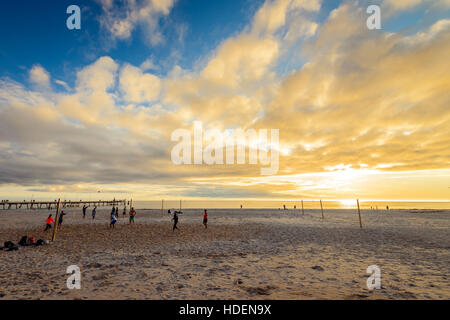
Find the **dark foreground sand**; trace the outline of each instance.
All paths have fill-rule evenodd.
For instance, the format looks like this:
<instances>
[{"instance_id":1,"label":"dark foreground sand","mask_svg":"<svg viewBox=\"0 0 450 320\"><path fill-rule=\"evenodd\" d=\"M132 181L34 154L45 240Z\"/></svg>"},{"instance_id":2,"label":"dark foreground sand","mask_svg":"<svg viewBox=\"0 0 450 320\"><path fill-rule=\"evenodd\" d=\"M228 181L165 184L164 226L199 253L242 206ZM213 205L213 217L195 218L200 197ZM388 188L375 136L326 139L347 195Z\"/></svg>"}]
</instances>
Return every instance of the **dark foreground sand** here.
<instances>
[{"instance_id":1,"label":"dark foreground sand","mask_svg":"<svg viewBox=\"0 0 450 320\"><path fill-rule=\"evenodd\" d=\"M108 214L105 209L94 225L89 219L83 220L75 212L68 215L56 241L46 246L21 248L14 252L0 251L0 299L450 299L450 249L449 212L426 213L412 212L366 213L362 216L366 229L360 230L353 212L328 212L324 222L316 211L309 211L304 217L297 213L263 212L255 210L229 212L219 210L210 212L210 226L206 231L201 224L201 212L193 210L180 217L180 232L171 233L170 217L163 217L156 211L138 211L137 224L130 226L122 217L115 230L108 230ZM5 213L0 214L0 241L13 240L17 242L22 235L33 235L37 238L49 239L51 233L44 234L42 221L49 212ZM366 270L369 265L378 265L382 272L382 290L368 291L366 284L367 276ZM66 267L77 264L81 270L82 290L69 290L66 286ZM14 222L26 219L27 223L17 226Z\"/></svg>"}]
</instances>

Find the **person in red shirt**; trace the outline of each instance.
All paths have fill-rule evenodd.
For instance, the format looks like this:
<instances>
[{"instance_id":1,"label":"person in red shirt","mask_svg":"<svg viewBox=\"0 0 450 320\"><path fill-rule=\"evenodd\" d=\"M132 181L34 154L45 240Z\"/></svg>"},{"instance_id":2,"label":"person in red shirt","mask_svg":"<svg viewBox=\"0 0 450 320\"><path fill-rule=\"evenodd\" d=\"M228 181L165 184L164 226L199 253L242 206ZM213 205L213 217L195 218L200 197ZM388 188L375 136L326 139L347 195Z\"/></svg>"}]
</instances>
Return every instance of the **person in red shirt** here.
<instances>
[{"instance_id":1,"label":"person in red shirt","mask_svg":"<svg viewBox=\"0 0 450 320\"><path fill-rule=\"evenodd\" d=\"M208 219L207 215L208 215L206 208L204 211L203 224L205 227L206 230L207 228Z\"/></svg>"},{"instance_id":2,"label":"person in red shirt","mask_svg":"<svg viewBox=\"0 0 450 320\"><path fill-rule=\"evenodd\" d=\"M51 225L52 221L54 224L55 222L52 217L52 214L50 214L46 220L46 227L44 231L48 231L46 230L51 229Z\"/></svg>"}]
</instances>

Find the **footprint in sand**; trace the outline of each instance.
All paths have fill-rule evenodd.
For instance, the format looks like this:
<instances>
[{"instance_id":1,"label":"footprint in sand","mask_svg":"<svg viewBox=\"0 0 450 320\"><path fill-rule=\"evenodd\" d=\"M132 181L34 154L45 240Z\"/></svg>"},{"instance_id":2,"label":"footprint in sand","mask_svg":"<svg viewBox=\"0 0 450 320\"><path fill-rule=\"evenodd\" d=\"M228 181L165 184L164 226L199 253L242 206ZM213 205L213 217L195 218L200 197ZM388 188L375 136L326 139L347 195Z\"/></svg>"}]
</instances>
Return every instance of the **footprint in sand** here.
<instances>
[{"instance_id":1,"label":"footprint in sand","mask_svg":"<svg viewBox=\"0 0 450 320\"><path fill-rule=\"evenodd\" d=\"M276 289L276 287L275 286L267 285L268 286L260 287L248 287L242 288L251 295L270 295L272 290Z\"/></svg>"},{"instance_id":2,"label":"footprint in sand","mask_svg":"<svg viewBox=\"0 0 450 320\"><path fill-rule=\"evenodd\" d=\"M324 269L320 266L313 266L312 269L318 271L324 271Z\"/></svg>"},{"instance_id":3,"label":"footprint in sand","mask_svg":"<svg viewBox=\"0 0 450 320\"><path fill-rule=\"evenodd\" d=\"M143 271L137 274L135 279L138 280L143 280L148 279L148 276L146 272Z\"/></svg>"},{"instance_id":4,"label":"footprint in sand","mask_svg":"<svg viewBox=\"0 0 450 320\"><path fill-rule=\"evenodd\" d=\"M95 281L101 280L105 280L109 278L109 274L105 272L102 272L102 273L98 275L94 275L92 278L92 280L97 280Z\"/></svg>"},{"instance_id":5,"label":"footprint in sand","mask_svg":"<svg viewBox=\"0 0 450 320\"><path fill-rule=\"evenodd\" d=\"M88 268L101 268L102 266L102 264L98 263L91 263L86 266Z\"/></svg>"}]
</instances>

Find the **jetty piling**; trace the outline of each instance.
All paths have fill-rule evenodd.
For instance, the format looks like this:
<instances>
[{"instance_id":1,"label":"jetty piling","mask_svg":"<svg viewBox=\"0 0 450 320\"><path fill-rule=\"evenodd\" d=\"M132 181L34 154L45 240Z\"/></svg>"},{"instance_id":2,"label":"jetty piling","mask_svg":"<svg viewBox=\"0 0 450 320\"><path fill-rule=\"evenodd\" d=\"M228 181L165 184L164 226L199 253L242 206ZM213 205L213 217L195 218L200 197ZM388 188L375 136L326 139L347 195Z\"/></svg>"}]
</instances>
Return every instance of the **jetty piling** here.
<instances>
[{"instance_id":1,"label":"jetty piling","mask_svg":"<svg viewBox=\"0 0 450 320\"><path fill-rule=\"evenodd\" d=\"M35 201L35 200L19 202L20 201L14 201L4 200L0 203L0 207L4 210L18 210L24 208L32 210L41 210L45 209L50 210L57 207L58 202L57 200L51 201ZM84 205L101 207L99 206L114 206L122 204L125 205L127 204L127 200L117 200L115 199L111 201L100 200L96 201L74 201L68 200L60 201L60 208L79 207Z\"/></svg>"},{"instance_id":2,"label":"jetty piling","mask_svg":"<svg viewBox=\"0 0 450 320\"><path fill-rule=\"evenodd\" d=\"M362 224L361 215L360 208L359 199L357 199L357 203L358 213L360 226L361 230L363 228Z\"/></svg>"},{"instance_id":3,"label":"jetty piling","mask_svg":"<svg viewBox=\"0 0 450 320\"><path fill-rule=\"evenodd\" d=\"M320 200L320 204L321 208L322 219L324 219L324 215L323 208L322 200Z\"/></svg>"}]
</instances>

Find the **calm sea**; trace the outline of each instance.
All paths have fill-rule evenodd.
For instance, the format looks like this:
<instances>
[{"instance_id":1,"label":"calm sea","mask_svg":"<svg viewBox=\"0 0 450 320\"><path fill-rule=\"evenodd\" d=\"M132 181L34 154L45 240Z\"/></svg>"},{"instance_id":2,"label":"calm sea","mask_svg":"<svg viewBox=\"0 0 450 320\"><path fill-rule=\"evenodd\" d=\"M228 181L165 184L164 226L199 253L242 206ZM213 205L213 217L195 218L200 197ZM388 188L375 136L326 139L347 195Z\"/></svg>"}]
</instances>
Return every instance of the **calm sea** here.
<instances>
[{"instance_id":1,"label":"calm sea","mask_svg":"<svg viewBox=\"0 0 450 320\"><path fill-rule=\"evenodd\" d=\"M292 209L295 205L297 209L301 209L302 205L301 200L297 201L292 200L286 201L268 201L244 200L240 201L236 200L204 200L200 201L194 200L181 200L181 207L189 209L239 209L241 205L247 209L283 209L284 204L287 209ZM363 209L386 209L387 205L391 209L422 209L433 210L431 209L441 210L445 209L450 210L450 201L439 202L429 201L425 202L415 201L360 201L360 207ZM357 207L356 200L345 200L341 201L329 200L323 200L322 204L324 208L335 209L348 209ZM133 204L137 209L161 209L162 203L159 199L159 201L134 201ZM320 201L305 200L303 203L305 209L320 209ZM180 208L180 201L164 201L164 209L176 209Z\"/></svg>"}]
</instances>

